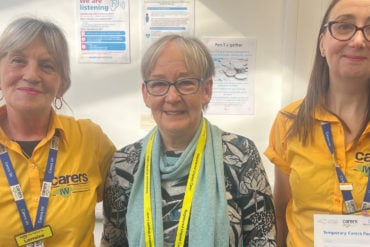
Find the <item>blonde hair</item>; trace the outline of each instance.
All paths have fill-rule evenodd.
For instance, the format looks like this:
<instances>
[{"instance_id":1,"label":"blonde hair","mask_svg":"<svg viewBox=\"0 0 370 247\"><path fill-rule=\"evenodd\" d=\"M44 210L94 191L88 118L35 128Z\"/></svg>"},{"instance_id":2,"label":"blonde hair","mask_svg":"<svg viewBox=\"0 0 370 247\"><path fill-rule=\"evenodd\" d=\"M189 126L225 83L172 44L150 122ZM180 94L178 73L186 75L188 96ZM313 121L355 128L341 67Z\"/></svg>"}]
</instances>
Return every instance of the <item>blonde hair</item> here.
<instances>
[{"instance_id":1,"label":"blonde hair","mask_svg":"<svg viewBox=\"0 0 370 247\"><path fill-rule=\"evenodd\" d=\"M70 75L70 65L68 44L62 30L52 22L31 17L21 17L10 23L3 32L0 37L0 58L4 57L10 52L23 49L32 43L36 38L42 38L45 42L47 49L55 60L57 65L57 67L62 79L62 93L64 94L70 86L71 82Z\"/></svg>"}]
</instances>

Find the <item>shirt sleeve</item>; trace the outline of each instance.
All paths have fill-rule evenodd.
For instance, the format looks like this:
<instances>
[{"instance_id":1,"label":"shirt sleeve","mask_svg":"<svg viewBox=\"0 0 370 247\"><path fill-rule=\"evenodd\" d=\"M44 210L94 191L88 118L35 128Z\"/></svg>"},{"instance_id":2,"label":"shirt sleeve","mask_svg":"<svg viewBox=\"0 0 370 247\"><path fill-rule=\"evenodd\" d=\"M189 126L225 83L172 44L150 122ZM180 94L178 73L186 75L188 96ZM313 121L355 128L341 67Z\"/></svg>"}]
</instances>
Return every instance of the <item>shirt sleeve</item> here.
<instances>
[{"instance_id":1,"label":"shirt sleeve","mask_svg":"<svg viewBox=\"0 0 370 247\"><path fill-rule=\"evenodd\" d=\"M249 158L244 165L250 169L242 176L241 185L245 184L248 188L246 195L244 199L246 203L242 206L243 228L243 235L245 246L262 246L269 247L276 246L275 238L276 240L275 216L271 188L268 181L268 178L263 165L258 151L254 143L249 140L249 157L256 157L255 159Z\"/></svg>"},{"instance_id":2,"label":"shirt sleeve","mask_svg":"<svg viewBox=\"0 0 370 247\"><path fill-rule=\"evenodd\" d=\"M288 174L290 173L290 167L287 161L287 152L286 154L287 147L286 136L289 124L289 121L285 115L281 112L279 112L274 122L270 131L269 139L269 143L264 153L265 156L275 165L280 168L283 173Z\"/></svg>"},{"instance_id":3,"label":"shirt sleeve","mask_svg":"<svg viewBox=\"0 0 370 247\"><path fill-rule=\"evenodd\" d=\"M101 127L88 119L79 120L80 128L82 132L86 137L89 142L91 142L92 151L91 153L94 157L94 162L98 169L101 180L97 188L97 202L101 202L103 198L104 184L104 178L105 180L110 165L112 161L112 157L116 150L115 146L109 138L103 131Z\"/></svg>"},{"instance_id":4,"label":"shirt sleeve","mask_svg":"<svg viewBox=\"0 0 370 247\"><path fill-rule=\"evenodd\" d=\"M103 205L103 233L101 242L101 246L123 247L128 245L126 220L127 208L134 176L134 172L138 166L140 154L140 147L139 143L134 145L130 145L122 149L117 151L114 155L105 183Z\"/></svg>"},{"instance_id":5,"label":"shirt sleeve","mask_svg":"<svg viewBox=\"0 0 370 247\"><path fill-rule=\"evenodd\" d=\"M275 216L271 188L269 184L267 176L258 151L254 143L249 139L244 137L226 133L224 136L224 154L225 170L226 188L228 196L229 217L232 230L235 234L230 234L230 246L241 246L239 241L243 242L242 246L263 246L268 247L276 246L276 241ZM242 233L238 239L237 232Z\"/></svg>"},{"instance_id":6,"label":"shirt sleeve","mask_svg":"<svg viewBox=\"0 0 370 247\"><path fill-rule=\"evenodd\" d=\"M121 189L118 183L115 168L114 166L111 166L106 179L104 194L103 207L103 229L102 246L128 246L126 235L125 223L126 221L127 204L128 202L125 198Z\"/></svg>"}]
</instances>

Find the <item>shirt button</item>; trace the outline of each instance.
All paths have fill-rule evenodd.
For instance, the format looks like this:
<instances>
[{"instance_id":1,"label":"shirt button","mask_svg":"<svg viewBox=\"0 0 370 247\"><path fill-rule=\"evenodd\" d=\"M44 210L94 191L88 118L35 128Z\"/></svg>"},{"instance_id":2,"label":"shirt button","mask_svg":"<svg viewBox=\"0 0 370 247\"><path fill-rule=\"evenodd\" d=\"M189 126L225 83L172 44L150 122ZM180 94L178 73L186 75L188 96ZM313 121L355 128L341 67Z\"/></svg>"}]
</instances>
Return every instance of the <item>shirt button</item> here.
<instances>
[{"instance_id":1,"label":"shirt button","mask_svg":"<svg viewBox=\"0 0 370 247\"><path fill-rule=\"evenodd\" d=\"M35 169L36 165L33 163L31 163L31 168L34 169Z\"/></svg>"}]
</instances>

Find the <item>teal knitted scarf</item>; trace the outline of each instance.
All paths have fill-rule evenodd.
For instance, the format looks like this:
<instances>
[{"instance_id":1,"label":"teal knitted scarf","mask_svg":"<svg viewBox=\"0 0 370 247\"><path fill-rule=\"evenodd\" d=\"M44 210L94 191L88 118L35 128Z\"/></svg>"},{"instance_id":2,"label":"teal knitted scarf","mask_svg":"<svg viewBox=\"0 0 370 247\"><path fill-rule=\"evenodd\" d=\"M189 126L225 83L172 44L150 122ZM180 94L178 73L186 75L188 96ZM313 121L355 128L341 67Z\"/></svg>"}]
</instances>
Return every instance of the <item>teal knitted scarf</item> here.
<instances>
[{"instance_id":1,"label":"teal knitted scarf","mask_svg":"<svg viewBox=\"0 0 370 247\"><path fill-rule=\"evenodd\" d=\"M207 138L203 156L203 161L199 173L192 205L188 228L189 230L189 246L192 247L200 246L205 247L226 247L229 243L229 221L227 213L227 203L225 193L225 189L222 142L220 129L212 125L207 120ZM151 186L151 200L154 232L155 244L156 247L163 247L163 241L162 200L161 193L161 180L174 180L188 174L197 142L200 134L201 124L196 134L186 149L182 154L174 166L166 167L160 156L162 151L160 148L162 147L160 135L158 131L154 140L152 155ZM143 184L144 170L144 159L146 147L150 133L144 138L143 148L140 157L140 162L138 170L135 174L133 185L128 204L127 217L127 226L129 245L136 247L145 247L145 241L143 220L144 202Z\"/></svg>"}]
</instances>

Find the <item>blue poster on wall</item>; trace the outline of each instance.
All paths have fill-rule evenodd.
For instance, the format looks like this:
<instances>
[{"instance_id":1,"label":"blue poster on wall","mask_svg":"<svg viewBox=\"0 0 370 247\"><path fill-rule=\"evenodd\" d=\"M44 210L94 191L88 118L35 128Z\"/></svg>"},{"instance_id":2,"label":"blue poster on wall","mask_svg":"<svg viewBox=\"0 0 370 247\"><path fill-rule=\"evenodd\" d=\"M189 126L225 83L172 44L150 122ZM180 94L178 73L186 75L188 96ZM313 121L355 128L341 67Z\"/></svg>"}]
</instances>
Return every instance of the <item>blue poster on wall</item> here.
<instances>
[{"instance_id":1,"label":"blue poster on wall","mask_svg":"<svg viewBox=\"0 0 370 247\"><path fill-rule=\"evenodd\" d=\"M78 26L78 31L79 43L78 47L79 61L81 63L130 63L129 24L129 11L128 0L77 0Z\"/></svg>"}]
</instances>

